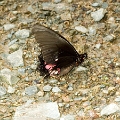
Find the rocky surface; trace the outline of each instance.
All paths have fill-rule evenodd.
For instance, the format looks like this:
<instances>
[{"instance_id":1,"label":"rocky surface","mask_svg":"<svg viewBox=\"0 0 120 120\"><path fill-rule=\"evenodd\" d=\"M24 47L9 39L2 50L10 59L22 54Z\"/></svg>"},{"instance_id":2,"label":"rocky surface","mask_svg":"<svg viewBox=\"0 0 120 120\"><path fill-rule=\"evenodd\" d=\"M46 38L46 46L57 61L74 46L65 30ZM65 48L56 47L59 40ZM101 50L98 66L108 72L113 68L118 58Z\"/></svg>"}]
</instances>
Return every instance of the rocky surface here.
<instances>
[{"instance_id":1,"label":"rocky surface","mask_svg":"<svg viewBox=\"0 0 120 120\"><path fill-rule=\"evenodd\" d=\"M119 0L104 1L100 0L78 1L80 0L34 0L36 1L28 0L17 1L13 0L1 0L0 3L0 69L0 120L19 120L23 119L42 120L89 120L93 119L102 120L120 120L120 49L120 5ZM59 32L63 36L74 46L79 53L87 52L89 58L80 66L79 66L65 76L53 78L44 79L36 70L38 62L38 56L40 53L40 49L37 44L34 37L31 33L31 29L36 23L41 24L54 30Z\"/></svg>"}]
</instances>

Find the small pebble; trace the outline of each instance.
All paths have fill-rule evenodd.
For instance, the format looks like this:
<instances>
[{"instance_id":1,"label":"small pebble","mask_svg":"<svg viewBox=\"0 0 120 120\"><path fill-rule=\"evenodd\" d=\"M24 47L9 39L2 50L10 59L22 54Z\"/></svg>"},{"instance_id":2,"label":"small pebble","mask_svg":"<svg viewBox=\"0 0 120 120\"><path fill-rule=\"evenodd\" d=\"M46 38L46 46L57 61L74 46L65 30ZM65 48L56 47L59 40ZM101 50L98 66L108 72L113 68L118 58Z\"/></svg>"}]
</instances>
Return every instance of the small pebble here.
<instances>
[{"instance_id":1,"label":"small pebble","mask_svg":"<svg viewBox=\"0 0 120 120\"><path fill-rule=\"evenodd\" d=\"M49 91L53 88L49 85L47 85L43 87L43 91Z\"/></svg>"},{"instance_id":2,"label":"small pebble","mask_svg":"<svg viewBox=\"0 0 120 120\"><path fill-rule=\"evenodd\" d=\"M70 91L74 90L73 89L73 87L69 86L68 89Z\"/></svg>"},{"instance_id":3,"label":"small pebble","mask_svg":"<svg viewBox=\"0 0 120 120\"><path fill-rule=\"evenodd\" d=\"M9 48L11 52L13 52L19 49L19 45L17 43L12 45L9 47Z\"/></svg>"},{"instance_id":4,"label":"small pebble","mask_svg":"<svg viewBox=\"0 0 120 120\"><path fill-rule=\"evenodd\" d=\"M92 5L93 7L97 7L101 5L98 3L93 3Z\"/></svg>"},{"instance_id":5,"label":"small pebble","mask_svg":"<svg viewBox=\"0 0 120 120\"><path fill-rule=\"evenodd\" d=\"M8 88L7 92L10 93L14 93L15 92L15 88L11 87L13 86L8 86Z\"/></svg>"},{"instance_id":6,"label":"small pebble","mask_svg":"<svg viewBox=\"0 0 120 120\"><path fill-rule=\"evenodd\" d=\"M29 5L27 9L27 10L33 14L35 13L35 11L32 6L33 5Z\"/></svg>"},{"instance_id":7,"label":"small pebble","mask_svg":"<svg viewBox=\"0 0 120 120\"><path fill-rule=\"evenodd\" d=\"M91 12L91 16L94 20L95 21L100 21L104 16L107 11L105 9L101 8L100 9L94 12Z\"/></svg>"},{"instance_id":8,"label":"small pebble","mask_svg":"<svg viewBox=\"0 0 120 120\"><path fill-rule=\"evenodd\" d=\"M87 33L88 31L88 29L83 26L77 26L74 28L78 31L82 32L83 33Z\"/></svg>"},{"instance_id":9,"label":"small pebble","mask_svg":"<svg viewBox=\"0 0 120 120\"><path fill-rule=\"evenodd\" d=\"M114 37L112 35L108 35L102 39L105 41L106 41L110 42L113 41Z\"/></svg>"},{"instance_id":10,"label":"small pebble","mask_svg":"<svg viewBox=\"0 0 120 120\"><path fill-rule=\"evenodd\" d=\"M54 0L55 3L57 3L61 2L61 0Z\"/></svg>"},{"instance_id":11,"label":"small pebble","mask_svg":"<svg viewBox=\"0 0 120 120\"><path fill-rule=\"evenodd\" d=\"M107 7L108 9L108 3L107 2L103 2L102 4L102 8L106 9Z\"/></svg>"},{"instance_id":12,"label":"small pebble","mask_svg":"<svg viewBox=\"0 0 120 120\"><path fill-rule=\"evenodd\" d=\"M74 0L68 0L68 3L70 3Z\"/></svg>"},{"instance_id":13,"label":"small pebble","mask_svg":"<svg viewBox=\"0 0 120 120\"><path fill-rule=\"evenodd\" d=\"M26 29L21 29L23 30L18 30L15 34L17 38L24 39L28 37L29 37L30 33L30 31Z\"/></svg>"},{"instance_id":14,"label":"small pebble","mask_svg":"<svg viewBox=\"0 0 120 120\"><path fill-rule=\"evenodd\" d=\"M10 85L13 85L17 83L20 79L17 75L12 75L11 78L10 82L9 80Z\"/></svg>"},{"instance_id":15,"label":"small pebble","mask_svg":"<svg viewBox=\"0 0 120 120\"><path fill-rule=\"evenodd\" d=\"M101 113L101 116L105 115L109 115L114 113L120 110L119 106L117 105L118 104L112 103L108 105L102 109L100 115Z\"/></svg>"},{"instance_id":16,"label":"small pebble","mask_svg":"<svg viewBox=\"0 0 120 120\"><path fill-rule=\"evenodd\" d=\"M57 83L59 81L56 79L50 79L48 82L52 84Z\"/></svg>"},{"instance_id":17,"label":"small pebble","mask_svg":"<svg viewBox=\"0 0 120 120\"><path fill-rule=\"evenodd\" d=\"M25 88L25 93L28 95L32 95L36 94L38 90L36 86L30 86Z\"/></svg>"},{"instance_id":18,"label":"small pebble","mask_svg":"<svg viewBox=\"0 0 120 120\"><path fill-rule=\"evenodd\" d=\"M9 54L7 58L8 62L10 62L13 67L23 66L24 65L23 58L23 53L22 49L20 49L16 51L10 54ZM18 61L19 61L19 62L18 63Z\"/></svg>"},{"instance_id":19,"label":"small pebble","mask_svg":"<svg viewBox=\"0 0 120 120\"><path fill-rule=\"evenodd\" d=\"M4 26L4 30L7 31L14 28L16 26L13 24L5 24Z\"/></svg>"},{"instance_id":20,"label":"small pebble","mask_svg":"<svg viewBox=\"0 0 120 120\"><path fill-rule=\"evenodd\" d=\"M10 46L14 44L19 40L17 39L12 40L11 42L9 42L8 46Z\"/></svg>"},{"instance_id":21,"label":"small pebble","mask_svg":"<svg viewBox=\"0 0 120 120\"><path fill-rule=\"evenodd\" d=\"M0 96L2 96L6 94L6 90L5 87L1 86L0 87Z\"/></svg>"},{"instance_id":22,"label":"small pebble","mask_svg":"<svg viewBox=\"0 0 120 120\"><path fill-rule=\"evenodd\" d=\"M116 98L115 99L116 102L120 102L120 96L116 96L118 97Z\"/></svg>"},{"instance_id":23,"label":"small pebble","mask_svg":"<svg viewBox=\"0 0 120 120\"><path fill-rule=\"evenodd\" d=\"M108 20L108 23L115 23L115 18L114 17L110 17Z\"/></svg>"},{"instance_id":24,"label":"small pebble","mask_svg":"<svg viewBox=\"0 0 120 120\"><path fill-rule=\"evenodd\" d=\"M86 71L87 69L87 68L80 66L79 65L75 71L80 71L78 72L82 71Z\"/></svg>"},{"instance_id":25,"label":"small pebble","mask_svg":"<svg viewBox=\"0 0 120 120\"><path fill-rule=\"evenodd\" d=\"M94 46L98 49L101 47L101 44L99 43Z\"/></svg>"},{"instance_id":26,"label":"small pebble","mask_svg":"<svg viewBox=\"0 0 120 120\"><path fill-rule=\"evenodd\" d=\"M75 116L70 114L66 114L68 115L62 115L60 119L61 120L75 120Z\"/></svg>"},{"instance_id":27,"label":"small pebble","mask_svg":"<svg viewBox=\"0 0 120 120\"><path fill-rule=\"evenodd\" d=\"M52 89L52 93L53 92L57 93L60 92L62 91L58 88L60 87L53 87Z\"/></svg>"}]
</instances>

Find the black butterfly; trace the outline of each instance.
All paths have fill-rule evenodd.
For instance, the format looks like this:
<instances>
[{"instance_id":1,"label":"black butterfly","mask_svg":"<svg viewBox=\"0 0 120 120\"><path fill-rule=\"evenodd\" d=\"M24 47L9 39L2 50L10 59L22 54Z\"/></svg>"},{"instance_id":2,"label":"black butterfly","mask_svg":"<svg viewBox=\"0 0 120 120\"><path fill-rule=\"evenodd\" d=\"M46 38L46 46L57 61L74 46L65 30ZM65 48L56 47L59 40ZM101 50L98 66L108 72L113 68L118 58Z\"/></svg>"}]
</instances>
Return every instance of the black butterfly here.
<instances>
[{"instance_id":1,"label":"black butterfly","mask_svg":"<svg viewBox=\"0 0 120 120\"><path fill-rule=\"evenodd\" d=\"M32 30L32 33L35 34L35 38L41 49L41 54L38 56L40 64L38 66L38 70L40 71L41 75L52 76L53 76L60 75L58 76L64 75L70 71L73 67L77 66L83 62L87 57L87 53L81 54L78 53L75 49L65 38L54 31L50 29L43 26L37 25L35 25Z\"/></svg>"}]
</instances>

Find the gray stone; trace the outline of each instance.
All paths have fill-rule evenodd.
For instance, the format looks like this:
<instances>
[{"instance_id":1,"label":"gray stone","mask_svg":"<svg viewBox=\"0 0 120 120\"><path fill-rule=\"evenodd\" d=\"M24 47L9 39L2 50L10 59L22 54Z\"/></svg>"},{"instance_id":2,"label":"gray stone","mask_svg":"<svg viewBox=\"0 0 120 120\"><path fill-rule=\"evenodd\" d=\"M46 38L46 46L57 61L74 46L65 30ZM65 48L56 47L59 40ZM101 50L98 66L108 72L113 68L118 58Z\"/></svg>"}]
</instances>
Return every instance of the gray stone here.
<instances>
[{"instance_id":1,"label":"gray stone","mask_svg":"<svg viewBox=\"0 0 120 120\"><path fill-rule=\"evenodd\" d=\"M51 89L53 90L51 91L57 93L62 91L57 87L54 87Z\"/></svg>"},{"instance_id":2,"label":"gray stone","mask_svg":"<svg viewBox=\"0 0 120 120\"><path fill-rule=\"evenodd\" d=\"M80 110L77 114L82 117L85 117L85 114L83 110Z\"/></svg>"},{"instance_id":3,"label":"gray stone","mask_svg":"<svg viewBox=\"0 0 120 120\"><path fill-rule=\"evenodd\" d=\"M24 39L28 37L29 37L30 33L30 31L26 29L21 29L23 30L18 30L15 34L17 38Z\"/></svg>"},{"instance_id":4,"label":"gray stone","mask_svg":"<svg viewBox=\"0 0 120 120\"><path fill-rule=\"evenodd\" d=\"M25 74L25 68L19 68L18 71L19 74Z\"/></svg>"},{"instance_id":5,"label":"gray stone","mask_svg":"<svg viewBox=\"0 0 120 120\"><path fill-rule=\"evenodd\" d=\"M61 0L54 0L55 3L57 3L61 2Z\"/></svg>"},{"instance_id":6,"label":"gray stone","mask_svg":"<svg viewBox=\"0 0 120 120\"><path fill-rule=\"evenodd\" d=\"M91 12L91 16L94 20L95 21L100 21L104 16L107 11L105 9L101 8L100 9L94 12Z\"/></svg>"},{"instance_id":7,"label":"gray stone","mask_svg":"<svg viewBox=\"0 0 120 120\"><path fill-rule=\"evenodd\" d=\"M4 27L4 31L5 29L6 31L14 28L16 26L13 24L6 24L2 27Z\"/></svg>"},{"instance_id":8,"label":"gray stone","mask_svg":"<svg viewBox=\"0 0 120 120\"><path fill-rule=\"evenodd\" d=\"M11 81L11 70L6 68L5 68L0 71L0 75L1 79L3 82L6 81L10 83L9 81Z\"/></svg>"},{"instance_id":9,"label":"gray stone","mask_svg":"<svg viewBox=\"0 0 120 120\"><path fill-rule=\"evenodd\" d=\"M64 20L71 20L72 18L70 13L66 12L61 14L61 19Z\"/></svg>"},{"instance_id":10,"label":"gray stone","mask_svg":"<svg viewBox=\"0 0 120 120\"><path fill-rule=\"evenodd\" d=\"M91 27L88 28L89 34L90 35L95 35L96 33L96 28L91 26Z\"/></svg>"},{"instance_id":11,"label":"gray stone","mask_svg":"<svg viewBox=\"0 0 120 120\"><path fill-rule=\"evenodd\" d=\"M98 49L101 47L101 44L99 43L94 46Z\"/></svg>"},{"instance_id":12,"label":"gray stone","mask_svg":"<svg viewBox=\"0 0 120 120\"><path fill-rule=\"evenodd\" d=\"M48 103L41 103L31 104L27 104L17 107L16 111L14 115L13 120L25 120L23 119L28 120L45 120L50 119L59 120L60 116L59 109L58 111L58 106L56 102L50 102Z\"/></svg>"},{"instance_id":13,"label":"gray stone","mask_svg":"<svg viewBox=\"0 0 120 120\"><path fill-rule=\"evenodd\" d=\"M15 44L14 44L9 47L10 51L15 51L19 49L19 45L17 43Z\"/></svg>"},{"instance_id":14,"label":"gray stone","mask_svg":"<svg viewBox=\"0 0 120 120\"><path fill-rule=\"evenodd\" d=\"M45 10L49 10L54 9L54 4L53 4L49 2L44 2L40 5L42 5L42 9Z\"/></svg>"},{"instance_id":15,"label":"gray stone","mask_svg":"<svg viewBox=\"0 0 120 120\"><path fill-rule=\"evenodd\" d=\"M120 102L120 96L116 96L118 97L116 98L115 99L116 102Z\"/></svg>"},{"instance_id":16,"label":"gray stone","mask_svg":"<svg viewBox=\"0 0 120 120\"><path fill-rule=\"evenodd\" d=\"M117 104L113 103L112 103L108 105L101 110L101 113L100 111L101 116L105 115L109 115L114 113L120 110L120 108Z\"/></svg>"},{"instance_id":17,"label":"gray stone","mask_svg":"<svg viewBox=\"0 0 120 120\"><path fill-rule=\"evenodd\" d=\"M22 56L23 54L23 53L22 49L20 49L16 51L10 54L9 54L7 58L8 62L10 62L13 67L23 66L24 65Z\"/></svg>"},{"instance_id":18,"label":"gray stone","mask_svg":"<svg viewBox=\"0 0 120 120\"><path fill-rule=\"evenodd\" d=\"M67 0L68 2L69 3L70 3L74 0Z\"/></svg>"},{"instance_id":19,"label":"gray stone","mask_svg":"<svg viewBox=\"0 0 120 120\"><path fill-rule=\"evenodd\" d=\"M15 92L15 88L11 87L13 86L8 86L8 88L7 92L10 93L14 93Z\"/></svg>"},{"instance_id":20,"label":"gray stone","mask_svg":"<svg viewBox=\"0 0 120 120\"><path fill-rule=\"evenodd\" d=\"M75 71L86 71L87 69L87 68L80 66L79 65Z\"/></svg>"},{"instance_id":21,"label":"gray stone","mask_svg":"<svg viewBox=\"0 0 120 120\"><path fill-rule=\"evenodd\" d=\"M6 82L10 84L11 85L15 84L20 80L19 76L18 78L16 74L15 76L12 71L10 69L4 68L6 69L2 69L0 72L0 79L4 82Z\"/></svg>"},{"instance_id":22,"label":"gray stone","mask_svg":"<svg viewBox=\"0 0 120 120\"><path fill-rule=\"evenodd\" d=\"M74 28L78 31L82 32L83 33L87 33L88 31L88 29L83 26L79 25L81 26L77 26Z\"/></svg>"},{"instance_id":23,"label":"gray stone","mask_svg":"<svg viewBox=\"0 0 120 120\"><path fill-rule=\"evenodd\" d=\"M54 79L50 79L48 82L53 84L58 82L58 80Z\"/></svg>"},{"instance_id":24,"label":"gray stone","mask_svg":"<svg viewBox=\"0 0 120 120\"><path fill-rule=\"evenodd\" d=\"M108 8L108 3L107 2L103 2L102 7L103 8L105 9Z\"/></svg>"},{"instance_id":25,"label":"gray stone","mask_svg":"<svg viewBox=\"0 0 120 120\"><path fill-rule=\"evenodd\" d=\"M66 115L62 115L60 120L75 120L75 116L70 114Z\"/></svg>"},{"instance_id":26,"label":"gray stone","mask_svg":"<svg viewBox=\"0 0 120 120\"><path fill-rule=\"evenodd\" d=\"M33 94L37 93L38 90L36 86L30 86L25 88L25 93L28 95L35 95Z\"/></svg>"},{"instance_id":27,"label":"gray stone","mask_svg":"<svg viewBox=\"0 0 120 120\"><path fill-rule=\"evenodd\" d=\"M92 5L93 7L97 7L101 5L98 3L93 3Z\"/></svg>"},{"instance_id":28,"label":"gray stone","mask_svg":"<svg viewBox=\"0 0 120 120\"><path fill-rule=\"evenodd\" d=\"M47 85L43 87L43 90L45 91L49 91L53 88L49 85Z\"/></svg>"},{"instance_id":29,"label":"gray stone","mask_svg":"<svg viewBox=\"0 0 120 120\"><path fill-rule=\"evenodd\" d=\"M16 84L20 79L18 76L14 75L12 75L11 78L10 82L9 80L10 85Z\"/></svg>"},{"instance_id":30,"label":"gray stone","mask_svg":"<svg viewBox=\"0 0 120 120\"><path fill-rule=\"evenodd\" d=\"M0 76L2 81L5 82L9 83L11 85L15 84L21 79L17 76L16 72L18 71L11 71L10 69L4 68L6 69L2 69L0 72Z\"/></svg>"},{"instance_id":31,"label":"gray stone","mask_svg":"<svg viewBox=\"0 0 120 120\"><path fill-rule=\"evenodd\" d=\"M12 40L11 42L9 42L8 46L10 46L16 43L18 39L16 39Z\"/></svg>"},{"instance_id":32,"label":"gray stone","mask_svg":"<svg viewBox=\"0 0 120 120\"><path fill-rule=\"evenodd\" d=\"M35 13L35 11L32 6L33 5L29 5L27 9L27 10L33 14Z\"/></svg>"},{"instance_id":33,"label":"gray stone","mask_svg":"<svg viewBox=\"0 0 120 120\"><path fill-rule=\"evenodd\" d=\"M70 85L68 88L69 91L72 91L73 89L72 85L71 87Z\"/></svg>"},{"instance_id":34,"label":"gray stone","mask_svg":"<svg viewBox=\"0 0 120 120\"><path fill-rule=\"evenodd\" d=\"M109 41L107 42L111 41L109 42L113 41L114 37L112 35L108 35L102 39L105 41Z\"/></svg>"},{"instance_id":35,"label":"gray stone","mask_svg":"<svg viewBox=\"0 0 120 120\"><path fill-rule=\"evenodd\" d=\"M6 90L5 87L1 86L0 87L0 96L2 96L6 94Z\"/></svg>"}]
</instances>

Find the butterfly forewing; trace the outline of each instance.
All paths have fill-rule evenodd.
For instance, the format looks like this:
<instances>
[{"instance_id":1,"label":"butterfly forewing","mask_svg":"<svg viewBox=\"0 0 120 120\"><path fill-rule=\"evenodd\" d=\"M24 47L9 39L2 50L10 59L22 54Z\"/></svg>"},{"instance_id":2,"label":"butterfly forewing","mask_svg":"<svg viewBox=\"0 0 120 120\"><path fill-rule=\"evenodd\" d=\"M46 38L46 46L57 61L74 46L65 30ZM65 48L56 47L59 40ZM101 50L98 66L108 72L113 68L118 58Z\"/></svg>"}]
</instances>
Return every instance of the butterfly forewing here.
<instances>
[{"instance_id":1,"label":"butterfly forewing","mask_svg":"<svg viewBox=\"0 0 120 120\"><path fill-rule=\"evenodd\" d=\"M74 47L64 38L63 37L52 30L48 28L42 26L36 25L33 29L32 31L35 35L36 40L39 44L41 48L42 52L42 54L45 50L47 55L47 51L50 56L51 53L51 57L53 55L53 51L58 51L58 55L60 52L62 56L63 53L63 55L65 54L67 56L76 56L78 54ZM46 58L44 54L43 55L43 56L45 60L45 61L49 63L49 59L51 58ZM53 49L51 50L54 50L50 52L49 50Z\"/></svg>"}]
</instances>

